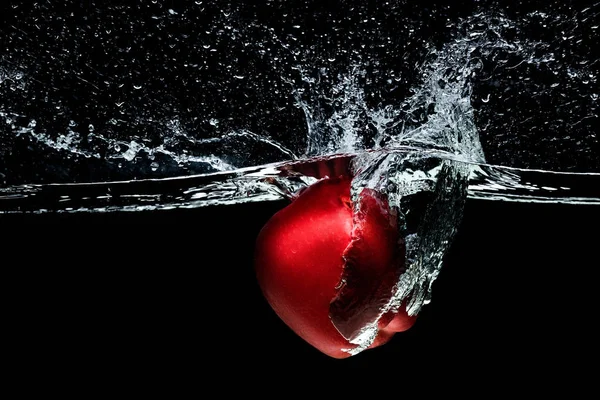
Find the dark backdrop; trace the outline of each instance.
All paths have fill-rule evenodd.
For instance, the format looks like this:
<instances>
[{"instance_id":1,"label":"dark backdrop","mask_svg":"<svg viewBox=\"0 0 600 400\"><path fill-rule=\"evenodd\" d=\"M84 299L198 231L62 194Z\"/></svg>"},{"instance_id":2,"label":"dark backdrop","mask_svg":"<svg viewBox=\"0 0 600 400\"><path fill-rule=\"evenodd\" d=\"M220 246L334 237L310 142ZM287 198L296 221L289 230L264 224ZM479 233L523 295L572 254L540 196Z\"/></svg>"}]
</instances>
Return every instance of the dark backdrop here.
<instances>
[{"instance_id":1,"label":"dark backdrop","mask_svg":"<svg viewBox=\"0 0 600 400\"><path fill-rule=\"evenodd\" d=\"M143 374L152 377L177 376L192 383L205 373L202 369L233 376L262 373L266 385L270 373L326 368L328 372L389 371L408 381L419 375L427 377L453 376L468 382L477 377L492 378L492 387L531 378L541 372L542 384L550 387L572 376L570 383L588 383L598 352L596 272L600 218L600 207L517 204L469 201L461 228L434 288L432 303L424 308L415 326L384 346L341 361L327 358L299 339L275 315L259 293L252 267L254 240L261 227L284 203L219 207L191 210L131 213L52 215L0 215L2 284L4 288L3 326L5 350L16 356L5 359L10 371L35 383L39 376L59 376L66 382L85 377L98 377L106 383ZM2 125L2 170L4 184L50 180L92 180L116 177L76 157L58 162L51 153L39 158L38 149ZM66 73L95 60L72 60L63 52L59 60L30 64L48 75L39 88L66 100L84 124L88 115L103 122L113 111L103 94L84 90L86 83ZM213 97L204 99L204 91L183 81L168 87L181 95L182 110L193 100L209 110L203 117L234 115L234 122L258 132L289 132L278 128L303 129L288 116L268 117L262 112L278 105L261 91L250 88L257 118L247 120L234 109L235 101L217 107ZM1 42L4 62L47 56L46 49L62 48L50 29L43 32L45 39L36 44L10 26L34 28L27 22L40 16L6 1L0 7L3 19ZM56 116L53 104L16 96L2 101L45 122L51 132L61 132L70 115ZM430 22L422 27L436 43L444 43L444 19L464 15L455 9L434 13L415 1L416 15ZM69 43L88 42L59 23L49 25ZM156 89L156 78L150 73L138 77L159 100L171 92ZM526 13L543 2L511 2L510 12ZM115 79L107 95L121 96L117 78L129 76L121 71L107 70ZM126 136L142 128L131 123L116 133ZM158 66L169 53L152 52ZM477 2L463 1L468 16ZM140 51L154 46L151 34ZM202 133L207 126L200 124L188 127ZM140 59L133 57L131 69L137 71ZM235 87L226 95L235 100L238 93ZM197 115L197 107L192 103L189 119ZM134 100L130 116L139 116ZM93 2L80 2L82 7L94 8ZM39 2L38 12L51 4ZM543 1L545 9L552 11L552 4ZM419 61L422 52L415 51L414 58ZM178 9L174 1L164 6ZM84 47L83 54L97 54ZM289 377L305 384L296 374Z\"/></svg>"},{"instance_id":2,"label":"dark backdrop","mask_svg":"<svg viewBox=\"0 0 600 400\"><path fill-rule=\"evenodd\" d=\"M121 214L18 216L1 216L4 283L8 291L6 311L15 318L3 327L19 339L10 346L19 353L18 363L43 370L91 366L107 373L136 373L140 371L187 376L199 374L202 366L233 373L326 367L338 373L362 368L374 370L384 367L407 374L437 373L463 375L482 374L504 381L535 371L580 376L588 370L587 363L598 356L596 319L598 302L596 279L600 207L515 204L469 200L462 225L434 288L432 304L425 306L415 326L386 345L345 360L331 360L303 342L277 318L261 295L253 274L253 244L259 229L284 203L219 207L192 210Z\"/></svg>"}]
</instances>

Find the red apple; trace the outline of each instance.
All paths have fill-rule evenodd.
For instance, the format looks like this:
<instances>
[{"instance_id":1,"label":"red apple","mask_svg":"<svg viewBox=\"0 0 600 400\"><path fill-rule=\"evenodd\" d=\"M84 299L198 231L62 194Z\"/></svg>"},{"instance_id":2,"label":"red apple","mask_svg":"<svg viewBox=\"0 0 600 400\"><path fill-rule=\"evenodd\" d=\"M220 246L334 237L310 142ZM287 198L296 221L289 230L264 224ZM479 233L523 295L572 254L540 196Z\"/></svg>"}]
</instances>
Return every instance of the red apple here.
<instances>
[{"instance_id":1,"label":"red apple","mask_svg":"<svg viewBox=\"0 0 600 400\"><path fill-rule=\"evenodd\" d=\"M278 316L297 334L320 351L334 358L345 358L351 355L348 351L355 348L354 340L366 324L378 321L379 332L370 348L386 343L395 333L409 329L414 323L416 317L408 316L404 308L381 315L381 310L391 298L399 276L405 270L404 245L396 225L396 216L389 207L386 198L374 191L366 189L360 195L358 212L354 215L350 195L350 179L346 177L321 179L306 189L286 207L274 215L262 229L257 239L255 265L258 282L265 297Z\"/></svg>"}]
</instances>

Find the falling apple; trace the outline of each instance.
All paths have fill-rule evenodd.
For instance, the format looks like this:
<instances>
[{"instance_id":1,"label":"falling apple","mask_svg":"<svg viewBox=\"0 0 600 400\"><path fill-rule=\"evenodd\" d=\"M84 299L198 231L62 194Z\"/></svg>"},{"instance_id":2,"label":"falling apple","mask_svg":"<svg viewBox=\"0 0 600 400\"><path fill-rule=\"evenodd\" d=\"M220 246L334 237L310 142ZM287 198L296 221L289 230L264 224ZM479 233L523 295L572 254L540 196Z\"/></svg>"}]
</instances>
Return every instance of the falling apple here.
<instances>
[{"instance_id":1,"label":"falling apple","mask_svg":"<svg viewBox=\"0 0 600 400\"><path fill-rule=\"evenodd\" d=\"M305 189L286 207L274 215L261 230L256 243L255 266L258 282L266 299L278 316L297 334L317 349L334 358L348 358L357 347L355 340L369 323L377 325L378 333L369 348L377 347L389 341L394 334L409 329L415 322L415 316L409 316L404 307L381 315L385 305L392 297L398 279L405 269L404 243L397 226L397 219L383 194L365 188L359 195L357 211L354 212L350 194L351 182L349 177L341 176L336 178L324 178Z\"/></svg>"}]
</instances>

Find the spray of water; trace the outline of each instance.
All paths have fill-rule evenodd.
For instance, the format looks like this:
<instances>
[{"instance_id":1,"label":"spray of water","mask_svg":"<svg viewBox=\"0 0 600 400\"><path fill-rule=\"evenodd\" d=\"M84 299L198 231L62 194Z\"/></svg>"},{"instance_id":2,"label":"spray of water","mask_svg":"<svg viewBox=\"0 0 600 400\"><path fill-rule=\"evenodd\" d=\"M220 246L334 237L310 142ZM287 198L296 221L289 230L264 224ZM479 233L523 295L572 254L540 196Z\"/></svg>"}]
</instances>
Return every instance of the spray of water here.
<instances>
[{"instance_id":1,"label":"spray of water","mask_svg":"<svg viewBox=\"0 0 600 400\"><path fill-rule=\"evenodd\" d=\"M426 43L426 52L412 68L417 76L406 96L397 94L408 79L387 64L363 56L364 42L351 50L341 48L334 54L318 55L319 46L297 45L305 29L295 23L287 34L258 22L247 22L237 10L218 9L205 33L210 40L195 45L202 57L184 62L186 85L213 89L227 112L229 89L250 108L250 92L268 90L287 99L271 111L248 117L253 120L275 119L292 105L306 123L300 136L235 124L231 114L214 112L191 116L193 107L177 102L162 104L146 99L154 94L128 70L131 86L131 105L119 99L93 123L67 117L74 113L57 101L52 119L65 122L49 124L6 102L0 102L0 135L8 144L0 148L0 155L11 155L10 143L26 142L55 155L67 165L70 159L96 160L98 168L127 170L120 175L133 179L222 172L242 176L242 168L272 163L343 154L359 154L352 160L354 198L366 187L386 194L395 210L406 241L407 269L376 317L364 321L362 330L352 333L353 355L368 347L376 336L378 317L408 301L408 313L415 314L430 301L432 285L439 273L443 259L461 219L473 163L494 163L520 167L556 168L558 164L570 170L600 170L597 136L589 125L598 118L597 60L590 60L581 41L598 31L595 7L576 12L547 13L533 12L517 20L491 9L448 24L448 37L442 44ZM281 179L276 169L266 182L216 181L181 193L187 204L201 200L217 205L224 197L231 201L273 198L314 181ZM0 87L6 95L35 99L39 85L33 68L6 61L0 63ZM77 73L77 80L95 94L125 86L119 75L105 78ZM163 28L212 6L196 2L197 10L159 10L149 23ZM225 57L227 47L235 47L238 55L248 51L264 62L267 74L241 64L244 57ZM429 202L415 226L408 222L420 195L426 194ZM229 87L203 78L202 70L227 75ZM381 96L374 96L374 81L384 82ZM181 43L170 37L173 49ZM127 55L132 51L131 46L121 49ZM299 132L290 121L289 131ZM550 100L554 107L540 107ZM258 83L250 82L253 72ZM192 40L185 35L180 42Z\"/></svg>"}]
</instances>

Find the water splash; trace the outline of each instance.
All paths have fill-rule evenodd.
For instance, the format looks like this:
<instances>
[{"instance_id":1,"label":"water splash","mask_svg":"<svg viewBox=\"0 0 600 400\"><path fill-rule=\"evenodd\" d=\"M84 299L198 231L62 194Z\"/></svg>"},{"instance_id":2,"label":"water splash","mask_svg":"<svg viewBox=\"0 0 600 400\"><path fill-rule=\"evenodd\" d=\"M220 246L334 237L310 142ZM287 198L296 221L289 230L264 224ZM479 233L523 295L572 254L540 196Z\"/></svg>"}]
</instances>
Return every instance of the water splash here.
<instances>
[{"instance_id":1,"label":"water splash","mask_svg":"<svg viewBox=\"0 0 600 400\"><path fill-rule=\"evenodd\" d=\"M126 6L104 7L101 12L89 12L83 3L69 15L53 5L16 6L16 25L0 24L0 31L18 51L0 56L0 201L9 212L146 210L270 200L285 197L322 176L307 176L297 162L315 163L317 171L328 171L321 157L352 157L353 197L366 187L386 193L397 214L406 239L408 268L381 313L395 309L407 298L411 314L430 301L431 289L456 230L466 196L521 201L598 202L598 193L575 180L598 182L595 174L562 176L541 171L600 172L600 145L594 125L598 120L598 60L591 56L599 38L598 4L578 10L565 4L548 13L541 10L501 10L492 2L464 15L444 6L425 11L417 4L386 2L373 10L364 2L340 13L322 2L287 11L277 1L258 5L223 6L199 1L173 9L156 2L137 6L136 13ZM365 321L363 330L356 334L354 354L369 346L376 333L377 321ZM31 160L30 168L21 168L23 159ZM429 207L416 211L423 198Z\"/></svg>"},{"instance_id":2,"label":"water splash","mask_svg":"<svg viewBox=\"0 0 600 400\"><path fill-rule=\"evenodd\" d=\"M65 54L58 54L44 67L41 61L53 50L40 32L39 44L3 57L0 63L0 88L5 95L0 105L5 174L12 178L5 184L80 181L91 176L76 165L80 157L97 159L93 166L97 180L158 178L208 172L306 157L407 145L437 146L468 160L518 167L587 172L599 170L598 141L592 125L598 118L598 67L586 50L597 33L597 6L576 10L564 7L551 14L537 11L508 15L487 4L484 12L445 21L435 34L416 43L415 34L426 23L400 15L415 13L409 5L387 4L383 15L358 6L344 24L331 9L321 19L331 22L311 38L302 13L282 15L287 23L277 24L250 7L225 7L196 4L172 10L157 4L149 7L150 20L115 20L128 9L110 7L92 18L104 28L92 32L82 25L80 36L61 30L54 32L77 50L77 57L88 57L76 63ZM50 152L53 166L57 160L61 168L37 168L34 175L10 167L15 158ZM157 44L127 33L131 27L163 39L170 59L158 60L145 50ZM93 41L107 54L114 53L125 69L120 73L101 59L92 59L85 46ZM23 15L18 30L7 34L17 44L31 33L29 22L37 10L22 8L30 14ZM166 65L145 83L138 77L151 60ZM51 7L37 23L49 25L60 15ZM180 27L201 31L199 46L188 33L179 34ZM272 4L262 11L266 14L284 12ZM141 49L119 43L117 38L128 38ZM21 148L28 146L27 135L35 141L31 154ZM224 144L220 154L205 142ZM211 22L200 22L199 15L212 14ZM254 151L258 142L263 144L259 158ZM243 65L243 57L261 69ZM37 120L37 126L29 127L30 120ZM549 101L556 107L543 107ZM244 154L238 149L250 147Z\"/></svg>"}]
</instances>

